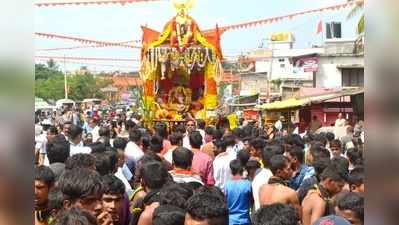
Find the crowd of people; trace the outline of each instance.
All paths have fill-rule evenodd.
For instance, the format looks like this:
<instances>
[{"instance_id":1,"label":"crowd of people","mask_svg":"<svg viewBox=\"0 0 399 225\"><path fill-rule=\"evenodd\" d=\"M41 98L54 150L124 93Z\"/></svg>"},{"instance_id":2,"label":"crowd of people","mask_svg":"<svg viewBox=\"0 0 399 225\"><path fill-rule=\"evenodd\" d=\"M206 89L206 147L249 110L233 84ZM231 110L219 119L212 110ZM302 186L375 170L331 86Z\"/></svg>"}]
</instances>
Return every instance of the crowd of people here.
<instances>
[{"instance_id":1,"label":"crowd of people","mask_svg":"<svg viewBox=\"0 0 399 225\"><path fill-rule=\"evenodd\" d=\"M74 225L272 225L342 225L347 224L364 225L364 196L363 140L350 124L346 125L346 135L336 138L333 132L319 133L310 130L300 135L279 125L261 125L256 121L241 120L238 127L231 129L228 120L221 118L214 124L208 124L204 121L191 119L174 124L158 122L149 127L144 126L142 119L138 114L112 111L106 112L80 112L76 110L64 110L63 112L38 114L36 123L34 183L35 195L35 224Z\"/></svg>"}]
</instances>

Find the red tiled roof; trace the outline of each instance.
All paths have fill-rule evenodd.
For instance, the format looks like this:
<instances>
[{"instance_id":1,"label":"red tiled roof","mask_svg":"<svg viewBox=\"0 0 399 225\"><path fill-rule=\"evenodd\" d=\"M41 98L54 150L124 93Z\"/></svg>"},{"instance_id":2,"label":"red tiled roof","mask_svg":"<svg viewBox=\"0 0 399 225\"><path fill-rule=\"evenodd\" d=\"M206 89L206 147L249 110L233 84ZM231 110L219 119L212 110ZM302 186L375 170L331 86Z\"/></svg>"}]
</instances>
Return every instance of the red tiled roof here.
<instances>
[{"instance_id":1,"label":"red tiled roof","mask_svg":"<svg viewBox=\"0 0 399 225\"><path fill-rule=\"evenodd\" d=\"M117 87L137 86L138 86L143 84L143 82L139 77L127 76L115 76L113 77L107 77L106 79L112 80L113 81L113 85Z\"/></svg>"}]
</instances>

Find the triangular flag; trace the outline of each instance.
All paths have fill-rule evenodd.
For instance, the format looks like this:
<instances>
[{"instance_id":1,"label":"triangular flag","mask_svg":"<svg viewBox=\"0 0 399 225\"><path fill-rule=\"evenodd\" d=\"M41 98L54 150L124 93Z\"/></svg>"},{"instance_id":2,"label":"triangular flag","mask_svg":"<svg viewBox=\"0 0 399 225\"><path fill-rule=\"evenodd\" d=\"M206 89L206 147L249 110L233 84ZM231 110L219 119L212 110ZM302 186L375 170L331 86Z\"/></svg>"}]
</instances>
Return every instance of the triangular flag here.
<instances>
[{"instance_id":1,"label":"triangular flag","mask_svg":"<svg viewBox=\"0 0 399 225\"><path fill-rule=\"evenodd\" d=\"M323 29L323 25L321 20L318 22L316 34L322 33Z\"/></svg>"}]
</instances>

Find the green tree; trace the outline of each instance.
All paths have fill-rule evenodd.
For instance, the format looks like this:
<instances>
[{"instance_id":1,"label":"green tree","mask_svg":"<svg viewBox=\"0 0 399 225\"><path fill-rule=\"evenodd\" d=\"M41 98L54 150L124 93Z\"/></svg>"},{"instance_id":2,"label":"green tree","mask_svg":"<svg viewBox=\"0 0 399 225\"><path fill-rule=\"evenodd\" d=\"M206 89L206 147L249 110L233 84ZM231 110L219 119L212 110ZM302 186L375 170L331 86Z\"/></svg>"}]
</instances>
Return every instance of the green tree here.
<instances>
[{"instance_id":1,"label":"green tree","mask_svg":"<svg viewBox=\"0 0 399 225\"><path fill-rule=\"evenodd\" d=\"M57 64L53 60L47 61L47 65L43 64L35 64L35 95L46 100L52 99L53 100L61 99L65 97L64 88L64 76L63 72L59 70ZM92 74L88 73L84 75L72 75L67 77L68 91L68 98L75 100L82 100L86 98L104 98L103 94L100 89L108 85L113 82L111 81L100 78L94 77Z\"/></svg>"},{"instance_id":2,"label":"green tree","mask_svg":"<svg viewBox=\"0 0 399 225\"><path fill-rule=\"evenodd\" d=\"M358 2L357 2L355 6L352 9L347 16L347 18L348 20L353 18L359 14L359 13L363 12L363 13L359 20L357 24L356 30L358 34L360 34L364 33L365 29L365 16L363 10L364 12L364 2L362 1ZM348 1L352 1L354 0L350 0Z\"/></svg>"}]
</instances>

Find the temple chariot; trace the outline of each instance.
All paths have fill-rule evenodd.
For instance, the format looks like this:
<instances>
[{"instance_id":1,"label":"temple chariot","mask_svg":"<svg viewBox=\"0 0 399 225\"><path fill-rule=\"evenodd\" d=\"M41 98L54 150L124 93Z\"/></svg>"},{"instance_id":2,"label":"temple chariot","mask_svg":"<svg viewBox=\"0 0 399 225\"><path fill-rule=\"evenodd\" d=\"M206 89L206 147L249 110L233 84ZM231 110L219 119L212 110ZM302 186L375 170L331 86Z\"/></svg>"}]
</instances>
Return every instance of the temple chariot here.
<instances>
[{"instance_id":1,"label":"temple chariot","mask_svg":"<svg viewBox=\"0 0 399 225\"><path fill-rule=\"evenodd\" d=\"M167 22L162 32L157 31L146 27L142 27L143 32L140 75L144 82L144 94L143 98L145 117L148 121L161 120L178 121L190 118L201 118L207 120L215 115L215 110L218 105L217 96L217 82L220 78L222 73L221 63L222 55L220 44L220 39L221 31L217 28L211 30L202 32L197 23L192 17L188 15L188 10L192 8L194 3L193 0L178 1L176 0L172 2L177 11L177 15Z\"/></svg>"}]
</instances>

